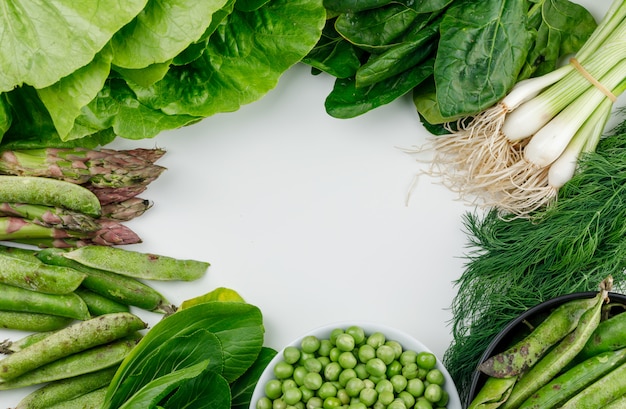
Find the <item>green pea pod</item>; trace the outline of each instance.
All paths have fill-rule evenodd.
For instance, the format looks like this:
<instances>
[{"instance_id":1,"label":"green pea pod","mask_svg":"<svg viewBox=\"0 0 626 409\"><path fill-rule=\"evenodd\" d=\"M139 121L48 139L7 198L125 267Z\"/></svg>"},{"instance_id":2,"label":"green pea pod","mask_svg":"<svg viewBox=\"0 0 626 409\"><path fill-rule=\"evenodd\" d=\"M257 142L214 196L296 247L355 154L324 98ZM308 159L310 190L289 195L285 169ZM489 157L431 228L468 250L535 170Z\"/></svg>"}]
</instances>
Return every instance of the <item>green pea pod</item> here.
<instances>
[{"instance_id":1,"label":"green pea pod","mask_svg":"<svg viewBox=\"0 0 626 409\"><path fill-rule=\"evenodd\" d=\"M618 398L604 406L604 409L626 409L626 395L623 396Z\"/></svg>"},{"instance_id":2,"label":"green pea pod","mask_svg":"<svg viewBox=\"0 0 626 409\"><path fill-rule=\"evenodd\" d=\"M77 248L61 254L65 257L87 266L135 278L154 280L177 280L190 281L198 279L205 274L210 264L202 261L177 259L161 255L133 251L115 247L91 245Z\"/></svg>"},{"instance_id":3,"label":"green pea pod","mask_svg":"<svg viewBox=\"0 0 626 409\"><path fill-rule=\"evenodd\" d=\"M90 313L94 316L102 315L110 313L125 312L129 312L129 306L106 297L91 291L84 288L79 288L74 292L81 297L86 304Z\"/></svg>"},{"instance_id":4,"label":"green pea pod","mask_svg":"<svg viewBox=\"0 0 626 409\"><path fill-rule=\"evenodd\" d=\"M626 334L626 313L622 313L613 316L610 318L601 322L581 351L580 356L582 359L593 356L599 353L607 351L614 350L626 347L626 337L623 335Z\"/></svg>"},{"instance_id":5,"label":"green pea pod","mask_svg":"<svg viewBox=\"0 0 626 409\"><path fill-rule=\"evenodd\" d=\"M36 262L40 260L38 260L35 254L36 250L22 248L18 247L6 246L0 246L0 254L10 256L26 261Z\"/></svg>"},{"instance_id":6,"label":"green pea pod","mask_svg":"<svg viewBox=\"0 0 626 409\"><path fill-rule=\"evenodd\" d=\"M138 317L130 313L123 312L99 316L85 321L81 321L57 331L44 339L20 351L7 356L0 361L0 381L7 381L18 377L30 371L54 361L99 345L106 344L130 335L142 329L146 328L147 324Z\"/></svg>"},{"instance_id":7,"label":"green pea pod","mask_svg":"<svg viewBox=\"0 0 626 409\"><path fill-rule=\"evenodd\" d=\"M607 405L626 394L626 363L624 363L596 381L591 385L587 387L562 405L560 409L596 409L605 408Z\"/></svg>"},{"instance_id":8,"label":"green pea pod","mask_svg":"<svg viewBox=\"0 0 626 409\"><path fill-rule=\"evenodd\" d=\"M37 252L37 257L45 263L73 268L88 275L82 282L83 287L95 293L119 303L128 305L155 312L170 313L174 308L165 297L151 287L133 278L110 272L86 266L63 256L63 254L69 250L49 248Z\"/></svg>"},{"instance_id":9,"label":"green pea pod","mask_svg":"<svg viewBox=\"0 0 626 409\"><path fill-rule=\"evenodd\" d=\"M56 360L27 372L20 376L6 381L0 382L0 390L9 390L61 380L89 373L119 365L121 362L136 345L140 337L136 336L127 339L123 339L99 346L94 347Z\"/></svg>"},{"instance_id":10,"label":"green pea pod","mask_svg":"<svg viewBox=\"0 0 626 409\"><path fill-rule=\"evenodd\" d=\"M107 390L106 386L98 389L85 394L67 401L50 406L45 409L100 409L105 400Z\"/></svg>"},{"instance_id":11,"label":"green pea pod","mask_svg":"<svg viewBox=\"0 0 626 409\"><path fill-rule=\"evenodd\" d=\"M75 270L62 267L47 265L38 260L32 261L28 261L18 258L0 253L0 282L6 284L16 286L22 288L49 294L65 294L70 293L76 289L84 279L86 275Z\"/></svg>"},{"instance_id":12,"label":"green pea pod","mask_svg":"<svg viewBox=\"0 0 626 409\"><path fill-rule=\"evenodd\" d=\"M25 331L34 331L39 332L55 330L67 326L73 319L73 318L43 313L34 313L18 311L0 311L0 328L4 328Z\"/></svg>"},{"instance_id":13,"label":"green pea pod","mask_svg":"<svg viewBox=\"0 0 626 409\"><path fill-rule=\"evenodd\" d=\"M585 299L578 299L566 302L555 309L526 337L504 351L489 358L478 366L481 371L489 376L500 377L518 376L523 373L540 359L548 349L561 340L575 329L584 313L593 307L597 303L594 297Z\"/></svg>"},{"instance_id":14,"label":"green pea pod","mask_svg":"<svg viewBox=\"0 0 626 409\"><path fill-rule=\"evenodd\" d=\"M0 353L5 354L10 354L16 352L29 346L45 338L49 335L55 331L53 330L49 331L41 332L34 332L14 341L8 339L0 343Z\"/></svg>"},{"instance_id":15,"label":"green pea pod","mask_svg":"<svg viewBox=\"0 0 626 409\"><path fill-rule=\"evenodd\" d=\"M91 392L108 386L117 370L117 366L106 369L74 377L52 382L32 392L23 398L18 404L15 409L49 409L57 404L62 405Z\"/></svg>"},{"instance_id":16,"label":"green pea pod","mask_svg":"<svg viewBox=\"0 0 626 409\"><path fill-rule=\"evenodd\" d=\"M43 177L19 176L8 176L2 175L0 178L0 185L2 185L0 192L0 202L27 203L51 206L64 208L95 217L101 216L101 207L100 202L95 194L83 186L69 182Z\"/></svg>"},{"instance_id":17,"label":"green pea pod","mask_svg":"<svg viewBox=\"0 0 626 409\"><path fill-rule=\"evenodd\" d=\"M601 353L584 361L568 370L555 378L534 393L523 403L519 407L519 409L541 409L558 407L573 396L592 383L618 366L626 362L626 348L620 350Z\"/></svg>"},{"instance_id":18,"label":"green pea pod","mask_svg":"<svg viewBox=\"0 0 626 409\"><path fill-rule=\"evenodd\" d=\"M499 378L489 377L474 398L468 407L468 409L495 409L500 407L507 399L516 382L516 377L504 378Z\"/></svg>"},{"instance_id":19,"label":"green pea pod","mask_svg":"<svg viewBox=\"0 0 626 409\"><path fill-rule=\"evenodd\" d=\"M509 409L516 408L521 404L540 388L556 376L580 351L600 322L602 306L606 299L608 293L602 289L593 299L595 305L583 313L576 328L548 352L541 359L519 378L509 397L503 406L503 409Z\"/></svg>"},{"instance_id":20,"label":"green pea pod","mask_svg":"<svg viewBox=\"0 0 626 409\"><path fill-rule=\"evenodd\" d=\"M64 294L47 294L0 283L0 311L4 311L25 312L54 315L82 320L90 318L90 314L86 305L82 299L74 293Z\"/></svg>"}]
</instances>

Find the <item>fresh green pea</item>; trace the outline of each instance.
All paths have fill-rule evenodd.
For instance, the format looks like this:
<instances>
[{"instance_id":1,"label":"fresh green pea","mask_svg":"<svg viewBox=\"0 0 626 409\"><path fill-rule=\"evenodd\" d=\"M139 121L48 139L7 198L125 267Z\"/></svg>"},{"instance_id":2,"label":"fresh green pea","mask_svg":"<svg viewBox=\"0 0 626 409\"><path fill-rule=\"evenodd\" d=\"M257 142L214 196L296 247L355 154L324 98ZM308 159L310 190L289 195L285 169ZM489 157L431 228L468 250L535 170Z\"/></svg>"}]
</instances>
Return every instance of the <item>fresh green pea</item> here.
<instances>
[{"instance_id":1,"label":"fresh green pea","mask_svg":"<svg viewBox=\"0 0 626 409\"><path fill-rule=\"evenodd\" d=\"M344 387L346 387L345 386L349 380L357 377L357 374L355 370L351 368L345 368L341 373L338 380L340 385Z\"/></svg>"},{"instance_id":2,"label":"fresh green pea","mask_svg":"<svg viewBox=\"0 0 626 409\"><path fill-rule=\"evenodd\" d=\"M358 378L351 378L346 382L345 389L348 394L350 397L354 397L358 396L361 391L365 388L365 383L362 379Z\"/></svg>"},{"instance_id":3,"label":"fresh green pea","mask_svg":"<svg viewBox=\"0 0 626 409\"><path fill-rule=\"evenodd\" d=\"M328 364L332 363L331 362L329 358L330 357L318 356L316 359L319 361L322 366L322 370L324 370Z\"/></svg>"},{"instance_id":4,"label":"fresh green pea","mask_svg":"<svg viewBox=\"0 0 626 409\"><path fill-rule=\"evenodd\" d=\"M400 363L404 366L410 365L412 364L416 364L417 358L417 352L416 352L412 350L407 350L403 351L399 359Z\"/></svg>"},{"instance_id":5,"label":"fresh green pea","mask_svg":"<svg viewBox=\"0 0 626 409\"><path fill-rule=\"evenodd\" d=\"M431 402L424 397L422 396L423 397L418 397L415 404L414 409L433 409L433 406Z\"/></svg>"},{"instance_id":6,"label":"fresh green pea","mask_svg":"<svg viewBox=\"0 0 626 409\"><path fill-rule=\"evenodd\" d=\"M399 393L404 390L406 389L408 382L406 378L401 375L395 375L390 378L390 381L393 386L395 393Z\"/></svg>"},{"instance_id":7,"label":"fresh green pea","mask_svg":"<svg viewBox=\"0 0 626 409\"><path fill-rule=\"evenodd\" d=\"M317 391L321 387L323 383L323 379L321 375L319 373L315 372L310 372L304 377L304 381L303 385L308 388L312 390Z\"/></svg>"},{"instance_id":8,"label":"fresh green pea","mask_svg":"<svg viewBox=\"0 0 626 409\"><path fill-rule=\"evenodd\" d=\"M394 359L399 359L402 354L403 350L403 349L402 345L398 342L393 340L389 340L384 344L392 348L395 354Z\"/></svg>"},{"instance_id":9,"label":"fresh green pea","mask_svg":"<svg viewBox=\"0 0 626 409\"><path fill-rule=\"evenodd\" d=\"M264 396L265 397L262 397L258 400L256 405L256 409L272 409L272 402L269 398Z\"/></svg>"},{"instance_id":10,"label":"fresh green pea","mask_svg":"<svg viewBox=\"0 0 626 409\"><path fill-rule=\"evenodd\" d=\"M304 367L310 372L314 372L321 373L322 369L322 363L316 358L308 358L304 363Z\"/></svg>"},{"instance_id":11,"label":"fresh green pea","mask_svg":"<svg viewBox=\"0 0 626 409\"><path fill-rule=\"evenodd\" d=\"M273 400L279 398L282 394L282 382L277 379L270 379L265 385L264 390L265 394L268 398Z\"/></svg>"},{"instance_id":12,"label":"fresh green pea","mask_svg":"<svg viewBox=\"0 0 626 409\"><path fill-rule=\"evenodd\" d=\"M406 391L416 398L422 396L425 390L425 386L423 381L422 380L418 378L414 378L407 381L407 384Z\"/></svg>"},{"instance_id":13,"label":"fresh green pea","mask_svg":"<svg viewBox=\"0 0 626 409\"><path fill-rule=\"evenodd\" d=\"M273 401L273 409L287 409L287 405L282 398L281 399L280 397L274 400Z\"/></svg>"},{"instance_id":14,"label":"fresh green pea","mask_svg":"<svg viewBox=\"0 0 626 409\"><path fill-rule=\"evenodd\" d=\"M348 405L351 399L350 395L348 395L347 391L343 388L341 388L337 390L337 398L341 401L343 405Z\"/></svg>"},{"instance_id":15,"label":"fresh green pea","mask_svg":"<svg viewBox=\"0 0 626 409\"><path fill-rule=\"evenodd\" d=\"M294 346L288 346L284 348L283 353L283 359L289 364L294 364L298 362L300 358L300 349Z\"/></svg>"},{"instance_id":16,"label":"fresh green pea","mask_svg":"<svg viewBox=\"0 0 626 409\"><path fill-rule=\"evenodd\" d=\"M404 401L401 399L394 399L388 406L387 408L390 409L407 409L407 408Z\"/></svg>"},{"instance_id":17,"label":"fresh green pea","mask_svg":"<svg viewBox=\"0 0 626 409\"><path fill-rule=\"evenodd\" d=\"M331 382L323 382L321 386L317 392L317 395L323 399L325 399L329 397L335 397L337 393L337 387Z\"/></svg>"},{"instance_id":18,"label":"fresh green pea","mask_svg":"<svg viewBox=\"0 0 626 409\"><path fill-rule=\"evenodd\" d=\"M393 360L387 367L386 375L389 379L390 378L395 375L398 375L402 373L403 366L402 365L398 360Z\"/></svg>"},{"instance_id":19,"label":"fresh green pea","mask_svg":"<svg viewBox=\"0 0 626 409\"><path fill-rule=\"evenodd\" d=\"M352 352L342 352L339 356L337 361L342 368L347 369L352 369L356 366L358 362L356 357L355 356Z\"/></svg>"},{"instance_id":20,"label":"fresh green pea","mask_svg":"<svg viewBox=\"0 0 626 409\"><path fill-rule=\"evenodd\" d=\"M343 369L339 363L337 362L330 362L324 369L324 376L327 380L334 381L339 379L339 376Z\"/></svg>"},{"instance_id":21,"label":"fresh green pea","mask_svg":"<svg viewBox=\"0 0 626 409\"><path fill-rule=\"evenodd\" d=\"M407 408L412 408L414 405L416 400L414 396L405 390L403 391L402 391L398 394L398 398L402 400Z\"/></svg>"},{"instance_id":22,"label":"fresh green pea","mask_svg":"<svg viewBox=\"0 0 626 409\"><path fill-rule=\"evenodd\" d=\"M338 348L335 345L330 351L329 355L329 359L334 362L338 361L340 354L341 356L342 351Z\"/></svg>"},{"instance_id":23,"label":"fresh green pea","mask_svg":"<svg viewBox=\"0 0 626 409\"><path fill-rule=\"evenodd\" d=\"M376 385L371 379L367 378L362 378L364 382L365 386L365 388L375 388Z\"/></svg>"},{"instance_id":24,"label":"fresh green pea","mask_svg":"<svg viewBox=\"0 0 626 409\"><path fill-rule=\"evenodd\" d=\"M339 408L343 405L340 399L334 396L330 396L324 399L323 408L326 409L334 409Z\"/></svg>"},{"instance_id":25,"label":"fresh green pea","mask_svg":"<svg viewBox=\"0 0 626 409\"><path fill-rule=\"evenodd\" d=\"M424 393L424 397L429 401L433 403L436 403L442 399L443 395L443 392L442 387L436 384L428 384L425 389Z\"/></svg>"},{"instance_id":26,"label":"fresh green pea","mask_svg":"<svg viewBox=\"0 0 626 409\"><path fill-rule=\"evenodd\" d=\"M373 381L376 385L377 384L382 381L387 379L385 375L384 374L380 376L378 376L370 375L369 379Z\"/></svg>"},{"instance_id":27,"label":"fresh green pea","mask_svg":"<svg viewBox=\"0 0 626 409\"><path fill-rule=\"evenodd\" d=\"M364 344L358 348L358 352L357 354L360 361L360 362L365 363L371 359L376 357L376 351L374 347L368 344Z\"/></svg>"},{"instance_id":28,"label":"fresh green pea","mask_svg":"<svg viewBox=\"0 0 626 409\"><path fill-rule=\"evenodd\" d=\"M364 329L358 326L350 326L346 329L346 333L350 334L353 338L357 346L364 342L365 338L365 334Z\"/></svg>"},{"instance_id":29,"label":"fresh green pea","mask_svg":"<svg viewBox=\"0 0 626 409\"><path fill-rule=\"evenodd\" d=\"M440 385L440 386L444 384L445 380L443 373L439 369L435 368L429 371L426 376L426 381L430 383Z\"/></svg>"},{"instance_id":30,"label":"fresh green pea","mask_svg":"<svg viewBox=\"0 0 626 409\"><path fill-rule=\"evenodd\" d=\"M381 376L385 375L386 371L386 366L384 362L379 358L374 358L367 361L366 365L366 369L369 374L373 376Z\"/></svg>"},{"instance_id":31,"label":"fresh green pea","mask_svg":"<svg viewBox=\"0 0 626 409\"><path fill-rule=\"evenodd\" d=\"M436 364L436 359L435 355L429 352L422 351L417 354L416 362L419 367L429 370L435 368Z\"/></svg>"},{"instance_id":32,"label":"fresh green pea","mask_svg":"<svg viewBox=\"0 0 626 409\"><path fill-rule=\"evenodd\" d=\"M382 404L386 406L390 404L395 398L394 392L385 390L386 391L379 392L378 395L378 401L382 403Z\"/></svg>"},{"instance_id":33,"label":"fresh green pea","mask_svg":"<svg viewBox=\"0 0 626 409\"><path fill-rule=\"evenodd\" d=\"M375 389L371 388L365 388L360 392L359 397L360 401L364 403L368 407L373 405L377 400L378 398L378 394Z\"/></svg>"},{"instance_id":34,"label":"fresh green pea","mask_svg":"<svg viewBox=\"0 0 626 409\"><path fill-rule=\"evenodd\" d=\"M316 358L316 357L315 353L310 353L303 351L301 351L300 360L299 358L299 363L302 364L308 359L312 358Z\"/></svg>"},{"instance_id":35,"label":"fresh green pea","mask_svg":"<svg viewBox=\"0 0 626 409\"><path fill-rule=\"evenodd\" d=\"M323 407L323 401L320 397L314 396L307 401L306 408L309 409L318 409Z\"/></svg>"},{"instance_id":36,"label":"fresh green pea","mask_svg":"<svg viewBox=\"0 0 626 409\"><path fill-rule=\"evenodd\" d=\"M366 369L366 365L364 363L360 362L353 368L358 378L364 379L368 377L368 373Z\"/></svg>"},{"instance_id":37,"label":"fresh green pea","mask_svg":"<svg viewBox=\"0 0 626 409\"><path fill-rule=\"evenodd\" d=\"M440 407L444 407L448 404L449 400L449 394L446 390L442 388L442 398L437 402L437 406Z\"/></svg>"},{"instance_id":38,"label":"fresh green pea","mask_svg":"<svg viewBox=\"0 0 626 409\"><path fill-rule=\"evenodd\" d=\"M393 393L394 390L393 385L390 380L384 379L375 384L377 385L375 387L376 390L379 394L383 392L389 392Z\"/></svg>"},{"instance_id":39,"label":"fresh green pea","mask_svg":"<svg viewBox=\"0 0 626 409\"><path fill-rule=\"evenodd\" d=\"M402 367L401 373L405 378L410 379L417 378L419 373L418 367L416 363L411 363Z\"/></svg>"},{"instance_id":40,"label":"fresh green pea","mask_svg":"<svg viewBox=\"0 0 626 409\"><path fill-rule=\"evenodd\" d=\"M336 328L332 330L329 336L329 338L330 342L334 345L336 345L336 340L338 336L344 333L344 330L340 328Z\"/></svg>"},{"instance_id":41,"label":"fresh green pea","mask_svg":"<svg viewBox=\"0 0 626 409\"><path fill-rule=\"evenodd\" d=\"M292 379L286 379L282 381L281 389L284 394L287 389L296 388L298 387L297 383Z\"/></svg>"},{"instance_id":42,"label":"fresh green pea","mask_svg":"<svg viewBox=\"0 0 626 409\"><path fill-rule=\"evenodd\" d=\"M376 357L383 361L385 365L389 365L390 364L394 361L395 357L395 353L392 347L391 347L387 345L380 345L376 350Z\"/></svg>"},{"instance_id":43,"label":"fresh green pea","mask_svg":"<svg viewBox=\"0 0 626 409\"><path fill-rule=\"evenodd\" d=\"M281 361L277 362L273 370L274 374L275 377L279 379L285 379L289 378L293 375L294 367L288 363L284 361Z\"/></svg>"},{"instance_id":44,"label":"fresh green pea","mask_svg":"<svg viewBox=\"0 0 626 409\"><path fill-rule=\"evenodd\" d=\"M380 332L375 332L369 336L366 341L367 344L375 348L376 349L382 345L386 342L386 338L385 335Z\"/></svg>"},{"instance_id":45,"label":"fresh green pea","mask_svg":"<svg viewBox=\"0 0 626 409\"><path fill-rule=\"evenodd\" d=\"M302 384L299 388L302 394L302 401L304 402L308 402L308 400L312 398L316 394L312 390L303 385Z\"/></svg>"},{"instance_id":46,"label":"fresh green pea","mask_svg":"<svg viewBox=\"0 0 626 409\"><path fill-rule=\"evenodd\" d=\"M295 366L294 369L293 374L292 376L297 385L301 386L304 382L304 378L308 372L303 366Z\"/></svg>"},{"instance_id":47,"label":"fresh green pea","mask_svg":"<svg viewBox=\"0 0 626 409\"><path fill-rule=\"evenodd\" d=\"M302 393L300 389L296 387L289 387L284 391L283 396L283 400L289 405L293 405L300 401L302 398Z\"/></svg>"},{"instance_id":48,"label":"fresh green pea","mask_svg":"<svg viewBox=\"0 0 626 409\"><path fill-rule=\"evenodd\" d=\"M316 352L319 356L328 357L330 356L330 352L333 346L330 340L324 339L320 340L320 344Z\"/></svg>"},{"instance_id":49,"label":"fresh green pea","mask_svg":"<svg viewBox=\"0 0 626 409\"><path fill-rule=\"evenodd\" d=\"M340 351L344 352L348 352L353 350L356 344L355 340L350 334L346 333L342 333L338 335L336 339L335 344Z\"/></svg>"},{"instance_id":50,"label":"fresh green pea","mask_svg":"<svg viewBox=\"0 0 626 409\"><path fill-rule=\"evenodd\" d=\"M351 403L348 408L349 409L367 409L367 407L364 403L359 401L354 401L356 402L351 402Z\"/></svg>"},{"instance_id":51,"label":"fresh green pea","mask_svg":"<svg viewBox=\"0 0 626 409\"><path fill-rule=\"evenodd\" d=\"M320 340L315 336L311 335L307 335L309 336L306 336L302 339L300 347L303 352L311 354L315 353L319 348L321 344Z\"/></svg>"}]
</instances>

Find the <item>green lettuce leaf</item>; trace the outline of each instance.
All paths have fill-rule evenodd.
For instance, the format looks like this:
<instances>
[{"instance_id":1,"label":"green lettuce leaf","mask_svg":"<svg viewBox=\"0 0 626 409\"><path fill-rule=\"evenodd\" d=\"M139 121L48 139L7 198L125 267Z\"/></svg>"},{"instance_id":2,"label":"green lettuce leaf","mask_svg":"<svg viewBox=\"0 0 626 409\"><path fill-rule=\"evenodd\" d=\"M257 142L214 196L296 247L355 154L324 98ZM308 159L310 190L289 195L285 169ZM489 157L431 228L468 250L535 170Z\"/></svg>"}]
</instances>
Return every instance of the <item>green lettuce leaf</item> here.
<instances>
[{"instance_id":1,"label":"green lettuce leaf","mask_svg":"<svg viewBox=\"0 0 626 409\"><path fill-rule=\"evenodd\" d=\"M165 62L172 59L186 48L190 44L198 40L210 24L212 15L226 4L226 0L150 0L145 9L131 22L118 31L111 40L111 45L114 53L113 64L120 67L134 69L146 67L153 64Z\"/></svg>"},{"instance_id":2,"label":"green lettuce leaf","mask_svg":"<svg viewBox=\"0 0 626 409\"><path fill-rule=\"evenodd\" d=\"M3 2L0 8L0 36L2 43L0 50L0 92L5 92L23 84L28 84L38 88L43 88L51 85L89 63L119 29L132 20L146 5L147 0L9 0Z\"/></svg>"},{"instance_id":3,"label":"green lettuce leaf","mask_svg":"<svg viewBox=\"0 0 626 409\"><path fill-rule=\"evenodd\" d=\"M164 79L149 87L141 87L130 84L140 102L154 109L159 109L170 115L188 115L200 117L207 117L219 112L229 112L237 110L240 106L257 100L276 86L281 75L289 68L301 60L314 46L320 37L325 20L325 11L320 0L273 0L257 10L251 12L233 11L211 36L207 47L202 55L188 65L171 67Z\"/></svg>"}]
</instances>

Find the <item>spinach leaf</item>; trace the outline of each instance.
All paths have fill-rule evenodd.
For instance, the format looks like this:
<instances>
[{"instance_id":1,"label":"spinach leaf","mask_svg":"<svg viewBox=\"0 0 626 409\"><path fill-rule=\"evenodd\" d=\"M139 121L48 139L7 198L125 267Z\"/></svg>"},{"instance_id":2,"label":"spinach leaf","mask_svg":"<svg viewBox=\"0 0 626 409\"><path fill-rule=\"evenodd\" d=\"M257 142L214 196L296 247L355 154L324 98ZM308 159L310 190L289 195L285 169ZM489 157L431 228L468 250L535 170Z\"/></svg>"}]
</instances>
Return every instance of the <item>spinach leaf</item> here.
<instances>
[{"instance_id":1,"label":"spinach leaf","mask_svg":"<svg viewBox=\"0 0 626 409\"><path fill-rule=\"evenodd\" d=\"M15 0L4 3L0 10L0 36L2 43L0 50L0 92L10 91L17 86L27 84L37 88L44 88L56 83L62 78L91 62L98 51L104 47L115 33L134 18L145 7L147 0L102 1L98 0Z\"/></svg>"},{"instance_id":2,"label":"spinach leaf","mask_svg":"<svg viewBox=\"0 0 626 409\"><path fill-rule=\"evenodd\" d=\"M366 10L378 8L396 2L393 0L324 0L323 6L328 9L336 12L347 13L353 13Z\"/></svg>"},{"instance_id":3,"label":"spinach leaf","mask_svg":"<svg viewBox=\"0 0 626 409\"><path fill-rule=\"evenodd\" d=\"M4 94L0 94L0 140L2 139L2 135L8 130L10 126L12 121L12 117L11 113L10 108Z\"/></svg>"},{"instance_id":4,"label":"spinach leaf","mask_svg":"<svg viewBox=\"0 0 626 409\"><path fill-rule=\"evenodd\" d=\"M433 57L423 63L390 78L365 87L357 87L354 78L336 79L333 89L325 100L325 107L328 114L336 118L351 118L365 113L373 109L391 102L409 92L423 81L433 74Z\"/></svg>"},{"instance_id":5,"label":"spinach leaf","mask_svg":"<svg viewBox=\"0 0 626 409\"><path fill-rule=\"evenodd\" d=\"M167 399L163 406L165 408L181 409L185 408L202 409L216 409L220 408L227 409L231 407L230 387L227 381L220 375L214 371L206 370L198 376L187 381L179 386L172 396Z\"/></svg>"},{"instance_id":6,"label":"spinach leaf","mask_svg":"<svg viewBox=\"0 0 626 409\"><path fill-rule=\"evenodd\" d=\"M470 115L494 104L509 91L514 84L525 62L533 36L527 25L527 2L518 0L486 0L478 2L466 0L455 4L447 10L441 24L439 45L434 70L434 76L437 87L437 100L442 116L452 118Z\"/></svg>"},{"instance_id":7,"label":"spinach leaf","mask_svg":"<svg viewBox=\"0 0 626 409\"><path fill-rule=\"evenodd\" d=\"M117 409L137 392L151 382L159 388L163 386L156 381L170 375L164 375L151 381L152 373L158 372L155 366L175 357L180 346L180 341L184 340L193 353L193 360L188 364L199 365L197 360L206 359L219 361L223 359L223 367L219 374L228 383L232 383L248 370L257 359L262 348L264 329L260 310L255 306L241 302L219 301L202 303L180 310L156 324L142 339L120 366L108 389L103 409ZM211 338L215 340L214 346L219 344L219 350L211 348L203 352ZM187 366L180 362L174 365L177 370ZM175 383L175 377L167 380L166 385ZM146 390L141 396L154 396ZM210 371L217 372L215 367L211 366ZM183 357L185 353L179 353L178 357ZM228 389L228 400L230 400L230 390ZM176 382L176 387L183 384ZM205 370L209 363L204 366Z\"/></svg>"},{"instance_id":8,"label":"spinach leaf","mask_svg":"<svg viewBox=\"0 0 626 409\"><path fill-rule=\"evenodd\" d=\"M235 4L235 7L239 10L247 12L254 11L260 8L270 1L271 0L237 0Z\"/></svg>"},{"instance_id":9,"label":"spinach leaf","mask_svg":"<svg viewBox=\"0 0 626 409\"><path fill-rule=\"evenodd\" d=\"M314 46L320 37L325 20L325 13L320 0L272 0L260 9L252 12L233 11L210 37L208 45L201 57L187 65L172 67L163 79L150 87L131 86L142 104L170 115L186 115L205 117L221 112L235 111L242 105L255 101L275 87L281 75L289 68L301 60Z\"/></svg>"},{"instance_id":10,"label":"spinach leaf","mask_svg":"<svg viewBox=\"0 0 626 409\"><path fill-rule=\"evenodd\" d=\"M355 75L357 70L361 65L361 57L365 52L340 36L334 28L334 19L328 21L323 30L321 37L315 46L301 61L320 71L328 73L337 78L346 78Z\"/></svg>"},{"instance_id":11,"label":"spinach leaf","mask_svg":"<svg viewBox=\"0 0 626 409\"><path fill-rule=\"evenodd\" d=\"M173 58L186 48L190 44L198 40L209 25L213 13L221 9L225 4L227 0L150 0L144 10L132 21L117 31L111 40L111 45L113 52L113 65L125 68L143 68L152 64L165 62Z\"/></svg>"},{"instance_id":12,"label":"spinach leaf","mask_svg":"<svg viewBox=\"0 0 626 409\"><path fill-rule=\"evenodd\" d=\"M530 9L529 20L532 26L537 28L537 36L528 55L527 61L517 80L542 75L555 69L563 56L575 53L589 37L597 25L593 15L585 8L568 0L541 0Z\"/></svg>"}]
</instances>

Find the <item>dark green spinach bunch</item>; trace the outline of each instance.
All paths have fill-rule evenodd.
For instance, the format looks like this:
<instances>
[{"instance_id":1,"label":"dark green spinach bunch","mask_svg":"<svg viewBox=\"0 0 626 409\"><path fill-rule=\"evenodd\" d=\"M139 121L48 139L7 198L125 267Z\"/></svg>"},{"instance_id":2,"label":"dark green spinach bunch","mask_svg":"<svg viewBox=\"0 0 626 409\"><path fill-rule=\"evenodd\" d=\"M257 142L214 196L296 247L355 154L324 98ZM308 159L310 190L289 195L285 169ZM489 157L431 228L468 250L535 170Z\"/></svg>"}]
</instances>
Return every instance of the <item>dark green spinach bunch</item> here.
<instances>
[{"instance_id":1,"label":"dark green spinach bunch","mask_svg":"<svg viewBox=\"0 0 626 409\"><path fill-rule=\"evenodd\" d=\"M321 39L302 61L312 67L314 75L324 71L337 79L325 102L326 111L335 118L352 118L391 102L412 91L414 104L426 124L440 124L474 114L496 103L520 80L548 72L556 68L562 57L576 51L597 25L592 15L583 7L568 0L485 0L480 2L469 0L324 0L324 6L327 10L327 20Z\"/></svg>"}]
</instances>

